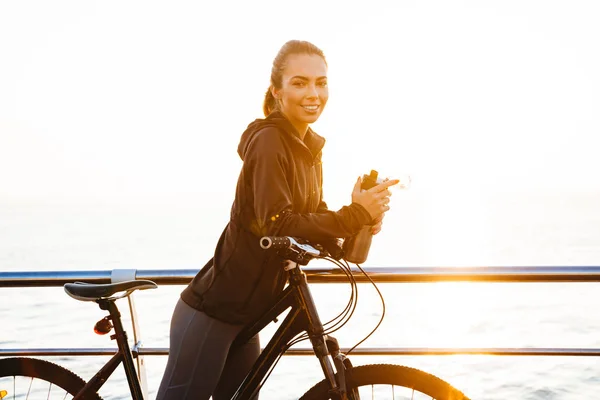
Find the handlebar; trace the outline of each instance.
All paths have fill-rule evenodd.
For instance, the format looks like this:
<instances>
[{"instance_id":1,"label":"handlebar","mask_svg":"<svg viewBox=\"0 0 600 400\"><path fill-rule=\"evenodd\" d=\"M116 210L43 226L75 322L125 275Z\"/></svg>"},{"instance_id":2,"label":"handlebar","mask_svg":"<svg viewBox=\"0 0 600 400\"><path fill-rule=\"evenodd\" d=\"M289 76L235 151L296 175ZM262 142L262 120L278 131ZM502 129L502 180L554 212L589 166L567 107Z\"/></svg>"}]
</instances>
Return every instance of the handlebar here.
<instances>
[{"instance_id":1,"label":"handlebar","mask_svg":"<svg viewBox=\"0 0 600 400\"><path fill-rule=\"evenodd\" d=\"M260 239L260 247L266 250L271 248L276 249L285 249L291 247L291 242L290 238L286 236L284 237L271 237L265 236Z\"/></svg>"},{"instance_id":2,"label":"handlebar","mask_svg":"<svg viewBox=\"0 0 600 400\"><path fill-rule=\"evenodd\" d=\"M305 265L313 258L323 258L330 255L327 251L319 249L308 243L300 243L301 239L288 236L265 236L260 239L260 247L266 250L274 250L283 257L289 259L298 263L298 264Z\"/></svg>"},{"instance_id":3,"label":"handlebar","mask_svg":"<svg viewBox=\"0 0 600 400\"><path fill-rule=\"evenodd\" d=\"M275 250L282 250L289 249L299 251L303 251L309 254L314 257L323 257L327 256L327 254L306 243L299 243L296 238L291 237L287 236L280 237L270 236L271 237L266 236L266 237L261 238L260 244L263 249L268 249L272 248Z\"/></svg>"}]
</instances>

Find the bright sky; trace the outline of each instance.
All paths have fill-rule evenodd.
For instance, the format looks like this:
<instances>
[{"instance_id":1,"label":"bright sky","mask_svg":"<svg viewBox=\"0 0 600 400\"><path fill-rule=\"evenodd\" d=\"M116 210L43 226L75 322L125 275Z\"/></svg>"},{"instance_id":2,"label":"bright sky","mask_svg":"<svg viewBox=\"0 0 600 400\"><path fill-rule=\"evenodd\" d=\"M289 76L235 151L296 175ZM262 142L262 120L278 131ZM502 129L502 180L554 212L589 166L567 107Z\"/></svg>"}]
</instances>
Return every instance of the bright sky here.
<instances>
[{"instance_id":1,"label":"bright sky","mask_svg":"<svg viewBox=\"0 0 600 400\"><path fill-rule=\"evenodd\" d=\"M238 138L248 123L259 117L273 59L282 44L289 39L308 39L323 49L329 64L330 101L315 129L328 139L324 157L326 196L347 199L356 176L374 168L386 175L411 173L414 190L521 189L525 187L600 190L600 160L597 142L600 125L600 1L386 1L338 2L322 0L297 2L265 1L180 1L174 2L8 1L0 2L0 199L37 198L100 198L180 196L232 192L241 163L236 153Z\"/></svg>"}]
</instances>

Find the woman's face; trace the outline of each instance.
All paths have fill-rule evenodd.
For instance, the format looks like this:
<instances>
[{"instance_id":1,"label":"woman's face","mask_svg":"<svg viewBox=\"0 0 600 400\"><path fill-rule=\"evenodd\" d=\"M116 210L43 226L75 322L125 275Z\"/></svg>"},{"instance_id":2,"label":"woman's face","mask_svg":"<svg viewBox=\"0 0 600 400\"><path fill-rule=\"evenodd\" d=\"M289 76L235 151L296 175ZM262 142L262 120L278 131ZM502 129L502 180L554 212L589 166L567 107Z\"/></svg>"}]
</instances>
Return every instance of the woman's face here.
<instances>
[{"instance_id":1,"label":"woman's face","mask_svg":"<svg viewBox=\"0 0 600 400\"><path fill-rule=\"evenodd\" d=\"M287 64L283 72L281 89L273 89L273 96L279 100L280 110L290 121L303 137L309 124L315 122L322 112L328 100L327 69L326 63L320 55L298 54L292 54L287 59Z\"/></svg>"}]
</instances>

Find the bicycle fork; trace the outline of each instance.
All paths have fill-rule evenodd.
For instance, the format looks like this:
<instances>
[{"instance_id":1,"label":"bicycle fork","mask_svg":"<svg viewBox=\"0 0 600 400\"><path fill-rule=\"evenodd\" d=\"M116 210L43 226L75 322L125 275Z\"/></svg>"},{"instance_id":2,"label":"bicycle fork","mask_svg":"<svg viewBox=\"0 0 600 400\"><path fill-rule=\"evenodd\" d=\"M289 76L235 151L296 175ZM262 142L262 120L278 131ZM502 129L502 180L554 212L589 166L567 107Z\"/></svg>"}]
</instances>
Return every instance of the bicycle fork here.
<instances>
[{"instance_id":1,"label":"bicycle fork","mask_svg":"<svg viewBox=\"0 0 600 400\"><path fill-rule=\"evenodd\" d=\"M309 321L309 328L308 332L310 340L325 376L329 383L331 399L347 400L348 398L346 391L345 369L351 367L350 360L346 358L344 354L340 353L337 339L324 333L324 329L316 308L315 303L309 290L306 280L306 275L297 268L295 262L288 262L287 268L292 269L290 275L290 280L297 284L300 294L301 305L306 311ZM334 361L335 369L330 360L329 354ZM338 378L336 381L336 372L337 371Z\"/></svg>"}]
</instances>

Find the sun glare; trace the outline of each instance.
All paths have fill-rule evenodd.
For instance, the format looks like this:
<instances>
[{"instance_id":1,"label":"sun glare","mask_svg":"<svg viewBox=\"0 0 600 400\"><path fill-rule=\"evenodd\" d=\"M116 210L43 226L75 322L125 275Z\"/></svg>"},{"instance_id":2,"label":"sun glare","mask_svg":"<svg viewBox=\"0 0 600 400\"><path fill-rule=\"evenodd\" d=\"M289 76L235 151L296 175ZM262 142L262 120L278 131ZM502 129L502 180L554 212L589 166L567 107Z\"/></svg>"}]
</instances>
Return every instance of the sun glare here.
<instances>
[{"instance_id":1,"label":"sun glare","mask_svg":"<svg viewBox=\"0 0 600 400\"><path fill-rule=\"evenodd\" d=\"M431 284L427 289L428 296L419 299L423 303L421 307L436 317L428 320L428 327L422 330L423 337L418 338L420 342L426 343L428 347L465 347L469 348L476 347L485 343L499 343L500 339L487 332L484 337L477 334L477 328L493 304L485 295L486 286L479 283L463 282L442 282Z\"/></svg>"}]
</instances>

